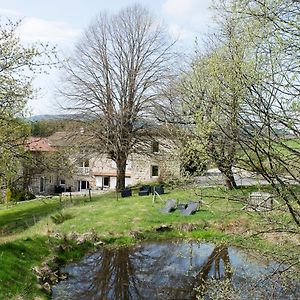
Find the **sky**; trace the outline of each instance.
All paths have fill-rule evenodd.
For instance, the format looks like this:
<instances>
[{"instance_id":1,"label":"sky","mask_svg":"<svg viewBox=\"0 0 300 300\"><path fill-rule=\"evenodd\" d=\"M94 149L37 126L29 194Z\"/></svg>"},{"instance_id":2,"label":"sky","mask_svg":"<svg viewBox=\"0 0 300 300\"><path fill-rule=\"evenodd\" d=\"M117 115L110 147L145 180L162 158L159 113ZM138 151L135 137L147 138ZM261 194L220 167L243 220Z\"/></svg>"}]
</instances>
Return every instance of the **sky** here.
<instances>
[{"instance_id":1,"label":"sky","mask_svg":"<svg viewBox=\"0 0 300 300\"><path fill-rule=\"evenodd\" d=\"M0 11L1 19L9 18L13 20L22 20L18 33L23 42L28 43L37 41L44 42L48 42L52 45L56 45L59 51L62 51L66 55L71 52L72 48L83 32L97 14L104 11L111 13L116 13L121 9L135 3L139 3L150 9L157 18L163 21L171 36L178 39L178 47L187 51L192 51L196 37L199 44L213 26L213 13L210 8L214 0L97 0L4 0L0 0ZM28 103L28 108L32 115L61 113L57 100L56 88L59 87L61 77L61 71L54 70L48 75L40 75L35 81L34 85L39 90L35 98Z\"/></svg>"}]
</instances>

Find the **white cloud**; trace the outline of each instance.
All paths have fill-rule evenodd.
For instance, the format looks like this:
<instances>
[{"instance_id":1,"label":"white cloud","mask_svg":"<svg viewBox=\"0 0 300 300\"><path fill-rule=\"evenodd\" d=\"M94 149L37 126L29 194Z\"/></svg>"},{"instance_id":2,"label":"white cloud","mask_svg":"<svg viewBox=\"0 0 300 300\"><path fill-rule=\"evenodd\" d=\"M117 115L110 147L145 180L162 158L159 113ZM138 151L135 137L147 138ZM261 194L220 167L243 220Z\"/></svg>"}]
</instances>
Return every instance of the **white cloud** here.
<instances>
[{"instance_id":1,"label":"white cloud","mask_svg":"<svg viewBox=\"0 0 300 300\"><path fill-rule=\"evenodd\" d=\"M29 18L24 18L18 31L20 36L22 40L29 42L36 41L47 42L45 41L54 42L61 42L67 39L74 38L80 34L80 30L71 27L68 23L64 22L54 21L49 21L42 19L38 18L28 17Z\"/></svg>"},{"instance_id":2,"label":"white cloud","mask_svg":"<svg viewBox=\"0 0 300 300\"><path fill-rule=\"evenodd\" d=\"M17 11L5 8L1 8L0 6L0 15L3 16L8 16L8 17L12 16L17 17L21 17L22 15L23 14Z\"/></svg>"},{"instance_id":3,"label":"white cloud","mask_svg":"<svg viewBox=\"0 0 300 300\"><path fill-rule=\"evenodd\" d=\"M199 20L200 17L209 15L209 13L208 9L211 5L212 4L212 0L166 0L166 1L163 6L165 13L174 18L181 20Z\"/></svg>"},{"instance_id":4,"label":"white cloud","mask_svg":"<svg viewBox=\"0 0 300 300\"><path fill-rule=\"evenodd\" d=\"M179 38L180 41L188 47L194 47L195 40L196 38L201 39L210 31L213 24L213 12L209 9L213 2L213 0L165 0L163 7L164 14L168 18L169 22L169 31L174 37Z\"/></svg>"},{"instance_id":5,"label":"white cloud","mask_svg":"<svg viewBox=\"0 0 300 300\"><path fill-rule=\"evenodd\" d=\"M186 30L181 26L175 23L171 23L169 26L169 31L172 36L176 39L185 39L190 37L190 32Z\"/></svg>"}]
</instances>

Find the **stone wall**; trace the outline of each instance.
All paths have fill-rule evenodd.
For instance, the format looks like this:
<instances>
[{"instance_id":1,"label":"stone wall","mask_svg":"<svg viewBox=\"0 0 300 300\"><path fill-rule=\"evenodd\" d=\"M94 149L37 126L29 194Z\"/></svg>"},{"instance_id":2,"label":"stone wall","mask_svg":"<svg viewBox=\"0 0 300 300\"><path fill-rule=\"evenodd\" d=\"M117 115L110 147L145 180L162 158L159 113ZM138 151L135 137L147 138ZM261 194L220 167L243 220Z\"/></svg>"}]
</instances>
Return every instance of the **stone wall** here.
<instances>
[{"instance_id":1,"label":"stone wall","mask_svg":"<svg viewBox=\"0 0 300 300\"><path fill-rule=\"evenodd\" d=\"M34 174L34 175L31 179L29 187L29 191L36 195L44 195L53 194L55 189L55 185L57 184L57 178L55 174ZM43 184L44 186L43 191L41 185ZM43 179L43 183L41 182Z\"/></svg>"},{"instance_id":2,"label":"stone wall","mask_svg":"<svg viewBox=\"0 0 300 300\"><path fill-rule=\"evenodd\" d=\"M32 180L30 187L34 194L52 194L55 190L55 186L61 186L65 190L70 188L73 192L78 191L78 181L88 181L90 189L102 189L103 185L99 186L100 178L109 177L111 184L109 188L114 189L114 185L116 181L117 169L115 162L110 159L108 159L106 155L100 155L92 157L84 157L85 160L89 162L87 167L84 163L80 168L80 160L76 159L76 155L73 154L70 158L70 160L74 165L73 175L69 174L64 174L60 175L56 174L35 174ZM179 178L180 176L180 162L174 153L174 146L168 141L168 147L164 147L163 143L159 143L159 150L154 153L150 146L141 154L133 154L128 157L126 172L127 183L134 185L140 183L147 182L164 181L168 179ZM41 177L45 178L45 188L43 192L41 192ZM158 174L152 174L153 166L157 166L158 170ZM62 178L65 183L61 184Z\"/></svg>"}]
</instances>

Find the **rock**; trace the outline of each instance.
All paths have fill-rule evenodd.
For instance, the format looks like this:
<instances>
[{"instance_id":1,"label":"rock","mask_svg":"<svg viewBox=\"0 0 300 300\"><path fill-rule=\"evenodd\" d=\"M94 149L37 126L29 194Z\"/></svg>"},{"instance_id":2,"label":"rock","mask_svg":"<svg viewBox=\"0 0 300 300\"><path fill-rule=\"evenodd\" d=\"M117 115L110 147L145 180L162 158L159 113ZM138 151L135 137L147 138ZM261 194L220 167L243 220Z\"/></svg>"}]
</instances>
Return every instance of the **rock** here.
<instances>
[{"instance_id":1,"label":"rock","mask_svg":"<svg viewBox=\"0 0 300 300\"><path fill-rule=\"evenodd\" d=\"M58 282L58 278L57 271L56 271L52 273L50 273L49 278L49 283L52 285L57 283Z\"/></svg>"},{"instance_id":2,"label":"rock","mask_svg":"<svg viewBox=\"0 0 300 300\"><path fill-rule=\"evenodd\" d=\"M102 241L97 241L99 242L95 242L94 245L96 247L104 245L104 242Z\"/></svg>"},{"instance_id":3,"label":"rock","mask_svg":"<svg viewBox=\"0 0 300 300\"><path fill-rule=\"evenodd\" d=\"M68 279L68 273L63 273L59 274L59 277L58 278L60 281Z\"/></svg>"},{"instance_id":4,"label":"rock","mask_svg":"<svg viewBox=\"0 0 300 300\"><path fill-rule=\"evenodd\" d=\"M171 231L172 229L170 225L163 224L161 225L155 229L157 232L162 232Z\"/></svg>"},{"instance_id":5,"label":"rock","mask_svg":"<svg viewBox=\"0 0 300 300\"><path fill-rule=\"evenodd\" d=\"M94 232L88 232L86 233L85 233L81 235L77 236L76 240L78 245L80 245L88 241L91 242L97 242L98 238L97 234Z\"/></svg>"},{"instance_id":6,"label":"rock","mask_svg":"<svg viewBox=\"0 0 300 300\"><path fill-rule=\"evenodd\" d=\"M81 245L85 243L87 240L85 236L80 236L75 240L77 241L77 245Z\"/></svg>"},{"instance_id":7,"label":"rock","mask_svg":"<svg viewBox=\"0 0 300 300\"><path fill-rule=\"evenodd\" d=\"M37 266L36 266L32 268L32 270L37 276L41 277L42 275L41 271L40 270Z\"/></svg>"},{"instance_id":8,"label":"rock","mask_svg":"<svg viewBox=\"0 0 300 300\"><path fill-rule=\"evenodd\" d=\"M42 285L43 290L44 290L49 294L51 294L51 287L49 283L47 282Z\"/></svg>"}]
</instances>

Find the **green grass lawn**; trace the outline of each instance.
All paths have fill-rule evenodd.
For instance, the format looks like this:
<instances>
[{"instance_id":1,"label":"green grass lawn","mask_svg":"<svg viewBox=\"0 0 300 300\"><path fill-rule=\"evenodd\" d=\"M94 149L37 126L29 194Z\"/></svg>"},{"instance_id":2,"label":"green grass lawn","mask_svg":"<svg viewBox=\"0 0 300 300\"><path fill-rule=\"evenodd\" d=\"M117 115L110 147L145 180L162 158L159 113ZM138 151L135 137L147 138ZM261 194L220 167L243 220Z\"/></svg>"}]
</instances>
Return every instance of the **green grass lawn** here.
<instances>
[{"instance_id":1,"label":"green grass lawn","mask_svg":"<svg viewBox=\"0 0 300 300\"><path fill-rule=\"evenodd\" d=\"M72 203L66 198L61 203L58 198L48 199L44 201L36 200L18 204L8 208L4 205L0 206L0 299L13 299L21 294L24 299L32 299L37 295L44 296L38 289L34 275L31 268L42 263L49 255L53 255L55 246L60 241L48 237L50 233L58 232L68 234L72 232L80 233L95 232L105 243L131 243L141 239L151 239L175 237L193 238L218 242L224 242L251 247L257 246L263 248L267 247L264 241L257 237L250 238L250 233L257 229L261 221L257 215L250 214L242 210L243 204L229 199L245 199L250 191L255 190L255 186L228 192L221 188L204 188L200 189L190 188L169 190L152 204L152 196L136 196L116 199L115 193L109 193L93 197L91 202L86 198L75 198ZM196 214L189 216L183 216L177 211L167 214L162 214L159 210L168 198L173 198L182 203L202 198L207 205L203 205ZM162 225L168 225L174 230L164 233L158 233L155 229ZM58 215L67 216L65 221L60 224L53 223L53 217ZM85 252L77 248L67 259L79 257ZM193 230L184 230L186 224L194 224Z\"/></svg>"},{"instance_id":2,"label":"green grass lawn","mask_svg":"<svg viewBox=\"0 0 300 300\"><path fill-rule=\"evenodd\" d=\"M40 220L48 216L61 208L58 199L52 200L53 199L44 201L37 200L25 202L21 202L15 205L8 207L4 205L0 205L0 236L7 235L14 233L22 232L26 229L31 227L37 223Z\"/></svg>"}]
</instances>

